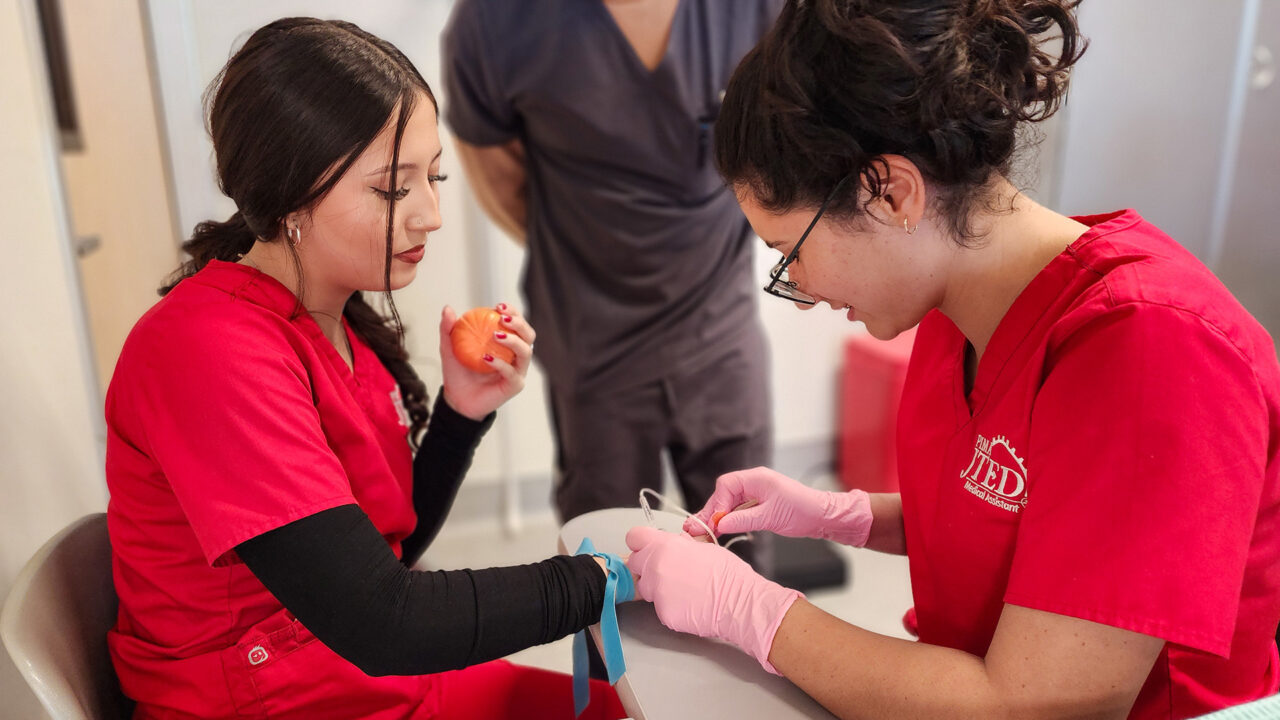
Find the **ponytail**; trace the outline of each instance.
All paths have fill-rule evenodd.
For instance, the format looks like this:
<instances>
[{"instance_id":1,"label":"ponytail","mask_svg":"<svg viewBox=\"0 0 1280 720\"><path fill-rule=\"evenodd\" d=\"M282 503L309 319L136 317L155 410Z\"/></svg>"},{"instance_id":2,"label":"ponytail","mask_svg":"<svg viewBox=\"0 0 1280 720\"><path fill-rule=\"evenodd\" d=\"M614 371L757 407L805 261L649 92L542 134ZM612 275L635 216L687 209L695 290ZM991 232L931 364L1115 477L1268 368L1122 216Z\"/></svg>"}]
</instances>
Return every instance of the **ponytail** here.
<instances>
[{"instance_id":1,"label":"ponytail","mask_svg":"<svg viewBox=\"0 0 1280 720\"><path fill-rule=\"evenodd\" d=\"M191 238L182 244L182 250L192 257L178 268L158 291L161 296L165 295L184 279L193 275L214 259L233 262L250 249L258 236L249 226L243 215L238 211L225 222L205 221L197 225Z\"/></svg>"}]
</instances>

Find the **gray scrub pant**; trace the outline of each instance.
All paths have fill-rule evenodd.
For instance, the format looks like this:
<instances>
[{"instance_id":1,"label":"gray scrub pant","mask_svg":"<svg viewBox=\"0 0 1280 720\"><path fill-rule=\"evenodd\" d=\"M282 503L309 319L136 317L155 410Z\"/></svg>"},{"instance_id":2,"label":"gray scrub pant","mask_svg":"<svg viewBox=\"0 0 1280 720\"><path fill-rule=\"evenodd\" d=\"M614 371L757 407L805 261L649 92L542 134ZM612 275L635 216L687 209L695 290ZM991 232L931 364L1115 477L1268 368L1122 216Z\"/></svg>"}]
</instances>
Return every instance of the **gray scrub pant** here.
<instances>
[{"instance_id":1,"label":"gray scrub pant","mask_svg":"<svg viewBox=\"0 0 1280 720\"><path fill-rule=\"evenodd\" d=\"M638 507L641 487L662 491L661 450L668 450L687 511L695 512L703 506L714 489L716 479L723 473L770 463L772 451L771 405L768 372L768 354L763 337L758 336L685 372L677 372L645 384L585 395L559 392L552 384L548 388L557 448L554 501L561 523L592 510L619 507Z\"/></svg>"}]
</instances>

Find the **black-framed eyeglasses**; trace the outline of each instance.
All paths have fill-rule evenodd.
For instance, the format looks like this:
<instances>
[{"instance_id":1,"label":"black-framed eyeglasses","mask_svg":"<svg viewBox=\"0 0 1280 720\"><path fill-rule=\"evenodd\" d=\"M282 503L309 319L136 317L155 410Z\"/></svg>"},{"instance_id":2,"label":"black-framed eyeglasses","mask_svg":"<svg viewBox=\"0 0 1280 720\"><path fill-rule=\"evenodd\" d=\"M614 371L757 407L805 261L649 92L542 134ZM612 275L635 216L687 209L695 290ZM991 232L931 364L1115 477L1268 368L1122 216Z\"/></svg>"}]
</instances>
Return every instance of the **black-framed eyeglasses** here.
<instances>
[{"instance_id":1,"label":"black-framed eyeglasses","mask_svg":"<svg viewBox=\"0 0 1280 720\"><path fill-rule=\"evenodd\" d=\"M845 176L835 186L824 200L813 219L790 252L772 268L769 274L770 282L763 288L766 293L793 302L808 305L816 304L815 298L799 290L796 283L787 277L787 267L797 258L800 247L823 215L829 205L851 176Z\"/></svg>"}]
</instances>

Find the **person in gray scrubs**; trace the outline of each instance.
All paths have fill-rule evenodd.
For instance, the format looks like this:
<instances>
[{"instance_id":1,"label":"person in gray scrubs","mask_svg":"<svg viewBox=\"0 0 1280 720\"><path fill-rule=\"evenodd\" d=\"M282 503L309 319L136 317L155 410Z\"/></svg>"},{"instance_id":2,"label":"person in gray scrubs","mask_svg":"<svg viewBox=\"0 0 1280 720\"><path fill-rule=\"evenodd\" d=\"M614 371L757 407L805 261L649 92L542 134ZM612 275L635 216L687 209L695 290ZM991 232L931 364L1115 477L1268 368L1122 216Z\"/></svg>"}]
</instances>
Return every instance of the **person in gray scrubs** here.
<instances>
[{"instance_id":1,"label":"person in gray scrubs","mask_svg":"<svg viewBox=\"0 0 1280 720\"><path fill-rule=\"evenodd\" d=\"M546 374L557 446L555 504L562 522L594 509L636 506L641 487L661 489L661 452L667 449L687 507L700 508L725 472L769 463L772 437L767 351L757 310L750 227L713 166L711 134L723 89L739 60L768 31L782 3L776 0L458 0L443 36L444 113L478 200L494 221L527 248L523 279L528 318L537 331L535 356Z\"/></svg>"}]
</instances>

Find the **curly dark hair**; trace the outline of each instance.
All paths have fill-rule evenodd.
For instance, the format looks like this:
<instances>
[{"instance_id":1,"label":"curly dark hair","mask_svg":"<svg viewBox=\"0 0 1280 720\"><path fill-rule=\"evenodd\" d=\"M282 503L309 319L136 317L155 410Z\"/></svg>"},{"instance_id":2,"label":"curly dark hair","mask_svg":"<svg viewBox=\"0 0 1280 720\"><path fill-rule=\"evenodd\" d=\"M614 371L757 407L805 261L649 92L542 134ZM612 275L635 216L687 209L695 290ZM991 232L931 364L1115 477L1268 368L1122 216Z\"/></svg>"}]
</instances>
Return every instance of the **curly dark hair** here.
<instances>
[{"instance_id":1,"label":"curly dark hair","mask_svg":"<svg viewBox=\"0 0 1280 720\"><path fill-rule=\"evenodd\" d=\"M182 247L191 256L158 291L163 295L215 259L234 262L257 241L279 242L287 215L318 204L383 129L394 126L395 135L389 185L396 188L398 157L405 126L420 93L438 110L432 90L410 60L393 45L348 22L298 17L279 19L255 31L211 83L205 95L208 128L213 141L220 189L236 204L237 210L227 221L202 221ZM395 379L411 422L409 437L415 441L428 422L428 391L408 360L402 325L389 289L396 196L392 193L388 200L383 294L391 317L384 316L358 292L349 299L342 313L355 333L366 342ZM291 244L284 243L293 255L295 269L301 278L301 265ZM295 314L302 311L303 298L299 296Z\"/></svg>"},{"instance_id":2,"label":"curly dark hair","mask_svg":"<svg viewBox=\"0 0 1280 720\"><path fill-rule=\"evenodd\" d=\"M788 0L771 32L741 61L728 86L716 126L716 161L728 184L748 188L763 208L773 212L819 205L843 177L859 176L870 193L847 193L833 200L827 211L835 220L854 221L865 214L868 202L883 195L886 167L879 156L898 153L917 165L934 192L933 206L958 243L974 237L968 221L976 204L984 202L992 175L1008 176L1020 124L1045 120L1057 110L1066 91L1070 69L1088 46L1078 31L1074 10L1081 0Z\"/></svg>"}]
</instances>

